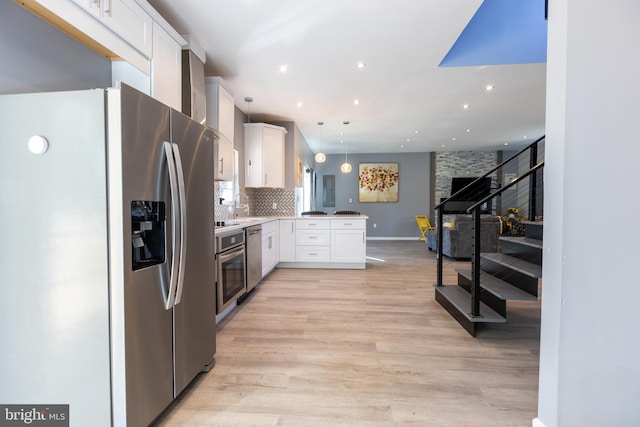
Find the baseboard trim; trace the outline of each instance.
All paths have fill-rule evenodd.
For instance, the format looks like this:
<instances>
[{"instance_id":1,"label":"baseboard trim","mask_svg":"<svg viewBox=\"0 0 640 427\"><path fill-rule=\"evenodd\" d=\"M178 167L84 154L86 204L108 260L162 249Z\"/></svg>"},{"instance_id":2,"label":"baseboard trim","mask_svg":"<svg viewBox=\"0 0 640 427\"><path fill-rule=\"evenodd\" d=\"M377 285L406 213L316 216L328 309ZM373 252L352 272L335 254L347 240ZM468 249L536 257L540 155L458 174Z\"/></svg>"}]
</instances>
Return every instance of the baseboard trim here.
<instances>
[{"instance_id":1,"label":"baseboard trim","mask_svg":"<svg viewBox=\"0 0 640 427\"><path fill-rule=\"evenodd\" d=\"M532 427L545 427L544 423L538 418L537 417L532 420Z\"/></svg>"},{"instance_id":2,"label":"baseboard trim","mask_svg":"<svg viewBox=\"0 0 640 427\"><path fill-rule=\"evenodd\" d=\"M405 240L410 241L410 240L414 241L418 241L418 237L367 237L366 241L367 240Z\"/></svg>"}]
</instances>

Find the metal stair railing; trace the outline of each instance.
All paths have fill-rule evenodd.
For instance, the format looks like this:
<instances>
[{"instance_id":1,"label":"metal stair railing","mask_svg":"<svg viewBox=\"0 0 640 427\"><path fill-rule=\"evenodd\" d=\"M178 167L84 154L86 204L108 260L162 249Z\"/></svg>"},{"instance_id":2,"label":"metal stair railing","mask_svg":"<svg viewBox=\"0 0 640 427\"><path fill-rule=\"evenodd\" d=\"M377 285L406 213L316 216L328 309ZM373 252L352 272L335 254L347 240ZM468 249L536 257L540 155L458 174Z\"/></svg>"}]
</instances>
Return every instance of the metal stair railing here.
<instances>
[{"instance_id":1,"label":"metal stair railing","mask_svg":"<svg viewBox=\"0 0 640 427\"><path fill-rule=\"evenodd\" d=\"M467 212L472 214L472 218L474 225L473 247L472 256L472 274L473 282L471 288L471 315L475 317L480 317L480 257L481 249L480 244L481 240L480 229L481 224L480 209L483 204L502 194L505 191L516 185L519 182L531 176L535 176L537 171L544 167L544 161L542 161L517 178L507 185L500 188L488 196L482 199L467 209ZM536 198L529 196L529 203ZM536 192L536 188L530 188L530 192Z\"/></svg>"}]
</instances>

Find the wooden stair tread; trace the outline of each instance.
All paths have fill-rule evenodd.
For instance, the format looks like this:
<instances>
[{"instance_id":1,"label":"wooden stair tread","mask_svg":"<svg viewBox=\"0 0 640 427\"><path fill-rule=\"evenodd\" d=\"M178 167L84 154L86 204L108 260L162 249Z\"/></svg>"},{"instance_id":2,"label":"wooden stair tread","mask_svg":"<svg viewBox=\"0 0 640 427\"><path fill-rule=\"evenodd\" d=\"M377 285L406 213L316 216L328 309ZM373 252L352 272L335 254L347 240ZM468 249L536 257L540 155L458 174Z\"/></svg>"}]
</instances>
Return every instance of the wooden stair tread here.
<instances>
[{"instance_id":1,"label":"wooden stair tread","mask_svg":"<svg viewBox=\"0 0 640 427\"><path fill-rule=\"evenodd\" d=\"M499 240L518 244L531 247L542 250L543 246L542 240L536 239L530 237L510 236L500 236Z\"/></svg>"},{"instance_id":2,"label":"wooden stair tread","mask_svg":"<svg viewBox=\"0 0 640 427\"><path fill-rule=\"evenodd\" d=\"M436 292L443 296L452 305L458 310L460 314L466 318L469 322L476 323L506 323L506 319L483 303L480 304L480 309L481 317L474 317L470 315L471 302L471 298L469 293L459 286L455 285L448 285L440 286L434 285Z\"/></svg>"},{"instance_id":3,"label":"wooden stair tread","mask_svg":"<svg viewBox=\"0 0 640 427\"><path fill-rule=\"evenodd\" d=\"M542 266L511 256L501 253L482 253L480 257L489 260L508 268L534 278L538 278L542 277Z\"/></svg>"},{"instance_id":4,"label":"wooden stair tread","mask_svg":"<svg viewBox=\"0 0 640 427\"><path fill-rule=\"evenodd\" d=\"M536 301L537 297L526 292L486 272L482 271L480 273L480 286L500 299L505 300L515 300ZM472 282L473 280L472 271L468 269L455 269L456 272Z\"/></svg>"}]
</instances>

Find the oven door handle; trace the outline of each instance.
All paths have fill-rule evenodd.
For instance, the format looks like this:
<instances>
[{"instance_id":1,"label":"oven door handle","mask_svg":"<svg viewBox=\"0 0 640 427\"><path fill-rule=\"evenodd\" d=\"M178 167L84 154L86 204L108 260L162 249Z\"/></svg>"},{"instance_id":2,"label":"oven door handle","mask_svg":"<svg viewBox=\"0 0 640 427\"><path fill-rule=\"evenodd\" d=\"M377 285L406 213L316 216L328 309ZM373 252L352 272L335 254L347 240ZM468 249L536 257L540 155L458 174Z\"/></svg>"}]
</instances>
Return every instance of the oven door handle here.
<instances>
[{"instance_id":1,"label":"oven door handle","mask_svg":"<svg viewBox=\"0 0 640 427\"><path fill-rule=\"evenodd\" d=\"M240 246L218 254L218 258L219 262L223 263L239 255L240 254L244 253L244 247L245 246L241 245Z\"/></svg>"}]
</instances>

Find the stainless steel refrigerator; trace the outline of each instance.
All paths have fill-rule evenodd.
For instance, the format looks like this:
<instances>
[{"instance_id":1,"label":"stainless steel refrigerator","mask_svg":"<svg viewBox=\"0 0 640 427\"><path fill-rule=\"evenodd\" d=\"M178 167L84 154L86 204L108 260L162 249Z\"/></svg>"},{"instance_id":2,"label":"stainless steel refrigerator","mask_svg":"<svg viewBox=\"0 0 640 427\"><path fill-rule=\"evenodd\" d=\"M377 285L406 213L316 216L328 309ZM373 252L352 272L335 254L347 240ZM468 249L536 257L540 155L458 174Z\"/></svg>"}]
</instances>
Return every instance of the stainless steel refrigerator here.
<instances>
[{"instance_id":1,"label":"stainless steel refrigerator","mask_svg":"<svg viewBox=\"0 0 640 427\"><path fill-rule=\"evenodd\" d=\"M213 221L214 145L215 132L126 85L113 89L0 96L0 404L69 404L71 426L143 426L151 423L198 374L211 368L215 351L214 225Z\"/></svg>"}]
</instances>

